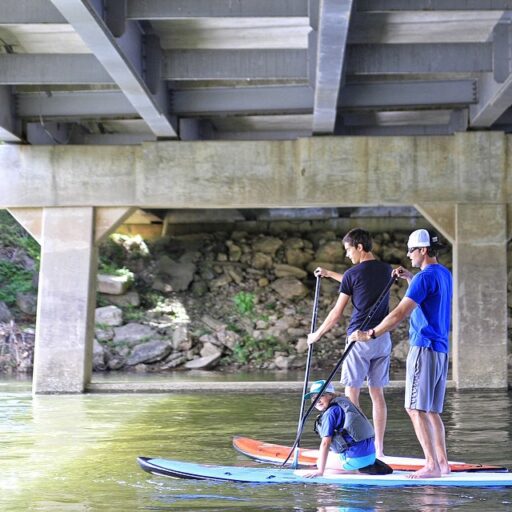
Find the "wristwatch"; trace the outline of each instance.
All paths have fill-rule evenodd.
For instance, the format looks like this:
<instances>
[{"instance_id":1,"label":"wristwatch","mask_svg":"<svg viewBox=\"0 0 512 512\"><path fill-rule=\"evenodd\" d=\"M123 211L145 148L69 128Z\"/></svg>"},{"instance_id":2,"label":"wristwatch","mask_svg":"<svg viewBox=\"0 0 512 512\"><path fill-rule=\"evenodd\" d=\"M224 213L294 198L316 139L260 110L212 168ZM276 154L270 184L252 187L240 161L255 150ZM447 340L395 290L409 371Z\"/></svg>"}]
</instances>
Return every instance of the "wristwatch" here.
<instances>
[{"instance_id":1,"label":"wristwatch","mask_svg":"<svg viewBox=\"0 0 512 512\"><path fill-rule=\"evenodd\" d=\"M369 330L368 333L371 339L376 339L375 331L376 330L372 328L372 329Z\"/></svg>"}]
</instances>

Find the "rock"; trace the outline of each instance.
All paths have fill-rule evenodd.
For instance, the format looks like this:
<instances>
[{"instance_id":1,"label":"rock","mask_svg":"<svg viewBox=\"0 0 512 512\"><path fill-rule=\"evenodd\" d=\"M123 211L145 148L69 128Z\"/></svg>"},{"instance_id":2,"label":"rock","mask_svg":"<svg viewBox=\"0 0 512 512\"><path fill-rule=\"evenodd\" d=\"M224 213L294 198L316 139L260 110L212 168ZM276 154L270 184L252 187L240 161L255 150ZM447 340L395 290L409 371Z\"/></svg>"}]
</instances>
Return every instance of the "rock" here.
<instances>
[{"instance_id":1,"label":"rock","mask_svg":"<svg viewBox=\"0 0 512 512\"><path fill-rule=\"evenodd\" d=\"M140 297L138 292L134 291L129 291L121 295L116 295L102 294L101 297L108 302L113 305L120 307L136 307L140 306Z\"/></svg>"},{"instance_id":2,"label":"rock","mask_svg":"<svg viewBox=\"0 0 512 512\"><path fill-rule=\"evenodd\" d=\"M307 352L309 348L307 341L307 338L301 338L297 343L295 346L295 349L298 354L301 354Z\"/></svg>"},{"instance_id":3,"label":"rock","mask_svg":"<svg viewBox=\"0 0 512 512\"><path fill-rule=\"evenodd\" d=\"M189 339L189 335L187 325L183 324L178 324L175 328L172 333L172 346L175 351L180 350L187 350L191 348L191 340Z\"/></svg>"},{"instance_id":4,"label":"rock","mask_svg":"<svg viewBox=\"0 0 512 512\"><path fill-rule=\"evenodd\" d=\"M405 363L406 361L409 350L409 340L407 339L403 339L400 341L393 347L392 352L392 357L400 361L401 362Z\"/></svg>"},{"instance_id":5,"label":"rock","mask_svg":"<svg viewBox=\"0 0 512 512\"><path fill-rule=\"evenodd\" d=\"M113 357L109 358L107 364L107 368L110 370L118 370L124 367L126 362L125 358L120 355L114 355Z\"/></svg>"},{"instance_id":6,"label":"rock","mask_svg":"<svg viewBox=\"0 0 512 512\"><path fill-rule=\"evenodd\" d=\"M313 252L309 250L305 251L301 249L293 248L287 248L285 251L285 258L288 264L293 266L300 267L304 267L308 263L314 258Z\"/></svg>"},{"instance_id":7,"label":"rock","mask_svg":"<svg viewBox=\"0 0 512 512\"><path fill-rule=\"evenodd\" d=\"M303 279L307 277L307 272L297 267L291 265L281 264L276 264L274 268L275 268L275 275L278 277L287 277L291 276L299 279Z\"/></svg>"},{"instance_id":8,"label":"rock","mask_svg":"<svg viewBox=\"0 0 512 512\"><path fill-rule=\"evenodd\" d=\"M273 256L274 256L276 252L283 244L282 240L276 237L262 236L254 241L253 246L253 252L259 252Z\"/></svg>"},{"instance_id":9,"label":"rock","mask_svg":"<svg viewBox=\"0 0 512 512\"><path fill-rule=\"evenodd\" d=\"M216 337L221 344L232 350L236 344L238 344L240 340L240 335L230 330L221 330L216 333Z\"/></svg>"},{"instance_id":10,"label":"rock","mask_svg":"<svg viewBox=\"0 0 512 512\"><path fill-rule=\"evenodd\" d=\"M234 268L232 267L227 267L225 270L226 272L229 276L235 283L239 285L243 282L244 278L242 274Z\"/></svg>"},{"instance_id":11,"label":"rock","mask_svg":"<svg viewBox=\"0 0 512 512\"><path fill-rule=\"evenodd\" d=\"M219 350L218 346L212 343L204 343L203 346L200 351L200 355L203 357L209 356L211 355L218 354Z\"/></svg>"},{"instance_id":12,"label":"rock","mask_svg":"<svg viewBox=\"0 0 512 512\"><path fill-rule=\"evenodd\" d=\"M269 269L273 267L273 263L272 257L268 255L261 252L256 252L253 256L251 263L252 267L256 269Z\"/></svg>"},{"instance_id":13,"label":"rock","mask_svg":"<svg viewBox=\"0 0 512 512\"><path fill-rule=\"evenodd\" d=\"M164 362L160 368L162 370L166 370L175 368L181 365L186 362L187 359L186 356L181 353L172 353L166 358Z\"/></svg>"},{"instance_id":14,"label":"rock","mask_svg":"<svg viewBox=\"0 0 512 512\"><path fill-rule=\"evenodd\" d=\"M262 277L258 279L258 286L263 288L268 286L269 285L269 281L267 278L263 277Z\"/></svg>"},{"instance_id":15,"label":"rock","mask_svg":"<svg viewBox=\"0 0 512 512\"><path fill-rule=\"evenodd\" d=\"M129 366L133 366L142 363L150 364L164 359L172 350L172 345L164 340L154 340L135 346L126 363Z\"/></svg>"},{"instance_id":16,"label":"rock","mask_svg":"<svg viewBox=\"0 0 512 512\"><path fill-rule=\"evenodd\" d=\"M211 329L215 331L221 330L226 328L225 324L207 315L204 315L201 319L202 322Z\"/></svg>"},{"instance_id":17,"label":"rock","mask_svg":"<svg viewBox=\"0 0 512 512\"><path fill-rule=\"evenodd\" d=\"M113 329L108 327L104 328L102 328L96 327L94 333L95 331L95 336L96 340L100 342L104 342L113 340L114 336L114 331Z\"/></svg>"},{"instance_id":18,"label":"rock","mask_svg":"<svg viewBox=\"0 0 512 512\"><path fill-rule=\"evenodd\" d=\"M123 313L121 309L116 306L113 305L97 308L96 307L95 314L95 323L101 325L106 325L116 327L122 325L123 321Z\"/></svg>"},{"instance_id":19,"label":"rock","mask_svg":"<svg viewBox=\"0 0 512 512\"><path fill-rule=\"evenodd\" d=\"M6 304L2 301L0 301L0 323L9 323L14 318L10 310Z\"/></svg>"},{"instance_id":20,"label":"rock","mask_svg":"<svg viewBox=\"0 0 512 512\"><path fill-rule=\"evenodd\" d=\"M156 277L152 284L152 289L158 291L165 293L170 293L174 290L171 284L163 280L161 277Z\"/></svg>"},{"instance_id":21,"label":"rock","mask_svg":"<svg viewBox=\"0 0 512 512\"><path fill-rule=\"evenodd\" d=\"M189 361L183 366L188 369L210 369L216 366L222 355L223 354L219 351L216 353L208 356L196 358Z\"/></svg>"},{"instance_id":22,"label":"rock","mask_svg":"<svg viewBox=\"0 0 512 512\"><path fill-rule=\"evenodd\" d=\"M16 295L16 303L19 309L24 313L32 316L36 315L37 307L37 298L35 294L29 292L27 293L22 293L18 292Z\"/></svg>"},{"instance_id":23,"label":"rock","mask_svg":"<svg viewBox=\"0 0 512 512\"><path fill-rule=\"evenodd\" d=\"M133 346L143 342L150 338L154 337L156 333L152 328L146 325L135 323L130 323L123 326L114 328L114 342L117 343L123 342Z\"/></svg>"},{"instance_id":24,"label":"rock","mask_svg":"<svg viewBox=\"0 0 512 512\"><path fill-rule=\"evenodd\" d=\"M308 289L300 281L293 277L286 277L278 279L271 284L271 287L281 296L286 299L295 299L303 297L308 294Z\"/></svg>"},{"instance_id":25,"label":"rock","mask_svg":"<svg viewBox=\"0 0 512 512\"><path fill-rule=\"evenodd\" d=\"M113 295L121 295L126 292L130 285L130 280L128 276L120 276L101 274L97 274L97 292Z\"/></svg>"},{"instance_id":26,"label":"rock","mask_svg":"<svg viewBox=\"0 0 512 512\"><path fill-rule=\"evenodd\" d=\"M95 339L93 343L93 371L104 371L107 367L105 360L105 351L103 346Z\"/></svg>"},{"instance_id":27,"label":"rock","mask_svg":"<svg viewBox=\"0 0 512 512\"><path fill-rule=\"evenodd\" d=\"M279 355L274 359L274 363L277 368L282 370L286 370L292 367L293 359L294 361L294 356L287 356Z\"/></svg>"},{"instance_id":28,"label":"rock","mask_svg":"<svg viewBox=\"0 0 512 512\"><path fill-rule=\"evenodd\" d=\"M316 251L315 258L316 260L334 263L337 262L343 262L345 255L345 251L343 245L341 241L330 241L323 245Z\"/></svg>"},{"instance_id":29,"label":"rock","mask_svg":"<svg viewBox=\"0 0 512 512\"><path fill-rule=\"evenodd\" d=\"M226 243L229 253L229 260L235 262L241 261L240 260L242 254L242 250L241 247L235 244L230 240L229 239Z\"/></svg>"},{"instance_id":30,"label":"rock","mask_svg":"<svg viewBox=\"0 0 512 512\"><path fill-rule=\"evenodd\" d=\"M173 291L186 291L193 279L196 269L196 265L191 262L177 262L165 255L158 260L158 273L167 276L172 287Z\"/></svg>"},{"instance_id":31,"label":"rock","mask_svg":"<svg viewBox=\"0 0 512 512\"><path fill-rule=\"evenodd\" d=\"M208 291L208 286L206 282L200 279L198 280L194 280L191 286L191 291L193 295L197 297L201 297L205 295Z\"/></svg>"},{"instance_id":32,"label":"rock","mask_svg":"<svg viewBox=\"0 0 512 512\"><path fill-rule=\"evenodd\" d=\"M217 278L212 280L209 282L209 286L210 290L213 290L217 288L222 288L228 285L232 280L230 276L226 274L223 274Z\"/></svg>"}]
</instances>

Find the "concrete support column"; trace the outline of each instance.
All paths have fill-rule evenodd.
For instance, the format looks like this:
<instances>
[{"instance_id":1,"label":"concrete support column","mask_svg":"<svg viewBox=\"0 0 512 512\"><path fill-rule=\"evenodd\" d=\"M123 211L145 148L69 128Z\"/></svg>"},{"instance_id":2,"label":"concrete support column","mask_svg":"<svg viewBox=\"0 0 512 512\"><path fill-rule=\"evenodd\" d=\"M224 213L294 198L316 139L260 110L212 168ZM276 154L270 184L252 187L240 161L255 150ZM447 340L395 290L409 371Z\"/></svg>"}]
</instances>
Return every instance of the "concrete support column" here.
<instances>
[{"instance_id":1,"label":"concrete support column","mask_svg":"<svg viewBox=\"0 0 512 512\"><path fill-rule=\"evenodd\" d=\"M94 241L95 213L93 206L92 207L44 208L42 213L41 256L35 348L33 387L33 393L82 393L91 376L97 257Z\"/></svg>"},{"instance_id":2,"label":"concrete support column","mask_svg":"<svg viewBox=\"0 0 512 512\"><path fill-rule=\"evenodd\" d=\"M456 231L455 242L453 246L454 294L453 348L453 376L458 388L507 388L507 382L507 212L506 205L470 203L457 204L455 225Z\"/></svg>"}]
</instances>

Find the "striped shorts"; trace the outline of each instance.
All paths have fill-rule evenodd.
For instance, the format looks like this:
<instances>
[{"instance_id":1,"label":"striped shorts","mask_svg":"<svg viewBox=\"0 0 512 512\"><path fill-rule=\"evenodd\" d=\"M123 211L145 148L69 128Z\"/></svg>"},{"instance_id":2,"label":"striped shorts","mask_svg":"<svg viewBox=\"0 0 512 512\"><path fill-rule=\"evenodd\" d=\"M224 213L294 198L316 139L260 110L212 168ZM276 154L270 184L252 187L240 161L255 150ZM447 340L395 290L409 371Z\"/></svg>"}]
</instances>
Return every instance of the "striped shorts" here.
<instances>
[{"instance_id":1,"label":"striped shorts","mask_svg":"<svg viewBox=\"0 0 512 512\"><path fill-rule=\"evenodd\" d=\"M434 351L430 348L414 346L411 346L408 354L406 366L406 375L405 408L410 409L419 410L427 412L442 413L445 394L448 368L448 354Z\"/></svg>"}]
</instances>

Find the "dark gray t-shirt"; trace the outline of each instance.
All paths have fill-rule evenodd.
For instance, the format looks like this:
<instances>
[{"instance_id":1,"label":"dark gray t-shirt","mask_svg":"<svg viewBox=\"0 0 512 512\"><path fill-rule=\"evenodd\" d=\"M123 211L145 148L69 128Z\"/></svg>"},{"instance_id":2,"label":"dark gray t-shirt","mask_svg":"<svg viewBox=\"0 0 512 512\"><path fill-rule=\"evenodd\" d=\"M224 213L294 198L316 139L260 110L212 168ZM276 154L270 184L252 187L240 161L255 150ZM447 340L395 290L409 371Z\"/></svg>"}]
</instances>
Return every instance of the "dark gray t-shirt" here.
<instances>
[{"instance_id":1,"label":"dark gray t-shirt","mask_svg":"<svg viewBox=\"0 0 512 512\"><path fill-rule=\"evenodd\" d=\"M345 272L339 288L339 292L350 296L354 307L347 332L347 335L360 328L367 317L372 307L391 279L391 275L392 269L390 265L378 260L368 260L355 265ZM389 291L369 323L365 326L365 330L372 328L379 324L389 311Z\"/></svg>"}]
</instances>

